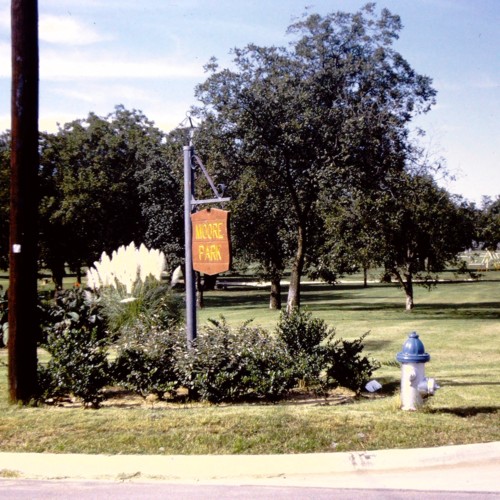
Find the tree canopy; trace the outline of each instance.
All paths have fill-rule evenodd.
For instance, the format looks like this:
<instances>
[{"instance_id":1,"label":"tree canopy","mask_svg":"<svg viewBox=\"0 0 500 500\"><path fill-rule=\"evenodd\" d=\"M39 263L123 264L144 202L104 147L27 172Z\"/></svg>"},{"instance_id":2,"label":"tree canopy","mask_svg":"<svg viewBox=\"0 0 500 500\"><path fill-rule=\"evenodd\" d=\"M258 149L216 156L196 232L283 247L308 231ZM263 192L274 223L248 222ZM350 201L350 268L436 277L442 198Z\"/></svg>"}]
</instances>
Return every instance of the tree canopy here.
<instances>
[{"instance_id":1,"label":"tree canopy","mask_svg":"<svg viewBox=\"0 0 500 500\"><path fill-rule=\"evenodd\" d=\"M250 170L270 193L280 186L280 196L271 200L285 213L276 229L279 233L287 225L293 229L294 253L287 306L288 310L300 305L300 280L309 254L314 254L315 249L311 244L321 226L316 217L320 196L345 197L357 185L366 192L379 188L394 171L403 172L408 133L407 124L416 113L427 111L434 100L435 93L430 78L417 74L392 46L402 27L400 18L384 8L378 16L373 4L354 14L340 12L324 16L313 14L290 26L289 33L295 36L289 47L260 47L252 44L242 49L234 49L233 68L220 69L214 59L207 66L210 76L196 90L202 104L199 113L223 139L237 159L233 177Z\"/></svg>"},{"instance_id":2,"label":"tree canopy","mask_svg":"<svg viewBox=\"0 0 500 500\"><path fill-rule=\"evenodd\" d=\"M182 222L178 214L181 195L179 183L168 167L164 134L138 111L129 111L119 105L113 113L103 118L92 113L84 120L76 120L65 125L55 135L47 134L42 143L41 175L47 184L41 202L41 217L47 232L43 236L42 259L53 269L50 256L56 256L60 266L67 262L77 271L81 265L89 265L100 256L103 251L110 253L115 249L132 241L152 245L170 255L178 253L181 247L180 240Z\"/></svg>"}]
</instances>

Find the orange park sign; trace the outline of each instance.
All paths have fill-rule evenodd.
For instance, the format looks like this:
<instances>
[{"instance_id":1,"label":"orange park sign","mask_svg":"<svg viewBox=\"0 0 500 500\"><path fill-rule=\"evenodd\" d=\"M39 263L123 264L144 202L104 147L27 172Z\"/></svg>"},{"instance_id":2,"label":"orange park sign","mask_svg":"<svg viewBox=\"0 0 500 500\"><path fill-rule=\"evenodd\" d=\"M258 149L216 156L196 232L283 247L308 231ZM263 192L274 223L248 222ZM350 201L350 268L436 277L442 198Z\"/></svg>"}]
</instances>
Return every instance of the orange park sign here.
<instances>
[{"instance_id":1,"label":"orange park sign","mask_svg":"<svg viewBox=\"0 0 500 500\"><path fill-rule=\"evenodd\" d=\"M229 232L229 216L230 212L214 208L210 208L191 214L192 232L192 243L193 269L208 275L212 275L224 272L229 270L231 265L231 254Z\"/></svg>"}]
</instances>

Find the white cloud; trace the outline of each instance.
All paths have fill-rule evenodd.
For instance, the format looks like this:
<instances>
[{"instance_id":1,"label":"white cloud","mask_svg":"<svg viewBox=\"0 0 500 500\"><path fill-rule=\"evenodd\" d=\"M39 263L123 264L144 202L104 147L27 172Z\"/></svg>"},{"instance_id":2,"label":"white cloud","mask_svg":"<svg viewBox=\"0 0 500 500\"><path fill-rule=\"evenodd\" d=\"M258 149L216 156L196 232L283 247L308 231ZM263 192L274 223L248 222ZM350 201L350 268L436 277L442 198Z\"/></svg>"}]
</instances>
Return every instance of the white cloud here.
<instances>
[{"instance_id":1,"label":"white cloud","mask_svg":"<svg viewBox=\"0 0 500 500\"><path fill-rule=\"evenodd\" d=\"M171 58L130 59L117 57L111 54L107 55L101 52L97 54L90 52L55 50L41 49L40 54L40 81L102 80L123 78L128 79L199 79L204 77L204 71L201 63L184 62ZM11 49L9 43L0 43L0 78L11 78Z\"/></svg>"},{"instance_id":2,"label":"white cloud","mask_svg":"<svg viewBox=\"0 0 500 500\"><path fill-rule=\"evenodd\" d=\"M203 69L201 64L185 63L167 59L142 59L138 60L128 59L121 59L113 55L107 56L101 53L95 57L91 54L76 52L43 51L40 58L40 76L42 80L53 81L60 81L78 79L115 79L119 78L136 79L160 79L183 78L199 78L203 76Z\"/></svg>"},{"instance_id":3,"label":"white cloud","mask_svg":"<svg viewBox=\"0 0 500 500\"><path fill-rule=\"evenodd\" d=\"M11 129L11 118L10 114L1 114L0 117L0 132L2 132L6 130Z\"/></svg>"},{"instance_id":4,"label":"white cloud","mask_svg":"<svg viewBox=\"0 0 500 500\"><path fill-rule=\"evenodd\" d=\"M75 45L88 45L112 39L109 35L103 35L99 33L92 27L87 25L70 15L63 16L57 15L41 15L39 21L39 38L42 41L54 44Z\"/></svg>"},{"instance_id":5,"label":"white cloud","mask_svg":"<svg viewBox=\"0 0 500 500\"><path fill-rule=\"evenodd\" d=\"M5 6L5 7L0 9L0 29L5 31L10 32L11 26L11 21L10 17L11 15L9 6Z\"/></svg>"},{"instance_id":6,"label":"white cloud","mask_svg":"<svg viewBox=\"0 0 500 500\"><path fill-rule=\"evenodd\" d=\"M58 98L67 98L73 101L96 104L113 102L117 103L130 102L152 103L157 101L153 98L151 93L138 86L115 84L111 85L107 84L89 84L87 85L84 84L75 86L58 86L51 88L50 93L57 95Z\"/></svg>"},{"instance_id":7,"label":"white cloud","mask_svg":"<svg viewBox=\"0 0 500 500\"><path fill-rule=\"evenodd\" d=\"M0 42L0 78L4 78L9 77L10 79L11 73L11 47L9 43L4 43Z\"/></svg>"}]
</instances>

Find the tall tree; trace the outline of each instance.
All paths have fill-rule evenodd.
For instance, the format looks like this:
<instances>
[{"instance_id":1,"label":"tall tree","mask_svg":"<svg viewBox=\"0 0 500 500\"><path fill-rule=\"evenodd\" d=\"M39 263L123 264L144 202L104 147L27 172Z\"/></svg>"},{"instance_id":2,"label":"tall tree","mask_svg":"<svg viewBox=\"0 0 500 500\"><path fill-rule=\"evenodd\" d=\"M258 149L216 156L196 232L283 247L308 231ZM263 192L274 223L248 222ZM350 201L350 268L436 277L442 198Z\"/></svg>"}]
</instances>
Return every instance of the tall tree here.
<instances>
[{"instance_id":1,"label":"tall tree","mask_svg":"<svg viewBox=\"0 0 500 500\"><path fill-rule=\"evenodd\" d=\"M42 261L52 269L56 281L60 286L66 262L76 273L83 265L90 265L104 250L109 254L120 246L133 241L137 244L144 243L164 251L169 255L178 253L181 224L180 187L167 162L165 136L141 113L118 106L113 113L103 118L92 113L84 120L77 120L63 126L56 135L45 135L42 145L42 163L40 174L43 180L44 190L41 205L43 235Z\"/></svg>"},{"instance_id":2,"label":"tall tree","mask_svg":"<svg viewBox=\"0 0 500 500\"><path fill-rule=\"evenodd\" d=\"M219 128L219 133L238 146L239 153L235 176L248 169L265 184L270 194L277 185L282 187L280 198L274 198L275 205L288 215L282 221L293 221L294 254L291 260L291 278L287 303L287 310L300 306L300 282L318 227L317 208L321 193L328 191L331 196L345 196L353 185L373 184L373 179L384 177L390 169L403 168L402 154L407 137L406 125L415 113L427 110L435 95L429 78L418 75L391 45L401 29L400 19L384 9L377 18L373 4L368 4L362 11L352 14L339 12L325 16L311 15L290 27L289 32L298 36L289 48L248 46L234 51L233 69L219 69L214 59L207 67L211 75L197 90L197 95L203 105L200 114ZM284 230L286 225L279 225L276 231Z\"/></svg>"},{"instance_id":3,"label":"tall tree","mask_svg":"<svg viewBox=\"0 0 500 500\"><path fill-rule=\"evenodd\" d=\"M240 268L252 266L252 270L260 280L271 281L269 307L275 309L281 309L281 280L287 263L292 255L293 239L293 224L288 216L285 204L275 203L280 199L286 199L286 190L282 184L277 183L270 185L265 179L254 176L255 168L249 166L249 160L245 156L245 151L241 151L240 144L231 140L211 119L206 119L195 136L195 147L201 157L206 159L206 166L216 183L225 185L225 194L231 197L230 207L231 213L231 234L233 258ZM211 193L205 193L205 198Z\"/></svg>"},{"instance_id":4,"label":"tall tree","mask_svg":"<svg viewBox=\"0 0 500 500\"><path fill-rule=\"evenodd\" d=\"M411 311L414 306L414 283L429 287L437 282L437 273L441 272L451 263L457 262L458 253L470 247L475 235L476 214L473 206L458 196L451 195L443 188L439 187L427 169L418 171L408 168L380 189L372 191L369 197L352 194L352 198L338 201L332 205L324 204L324 212L326 232L322 260L327 270L342 273L372 266L382 266L387 276L391 276L403 289L406 299L406 310Z\"/></svg>"},{"instance_id":5,"label":"tall tree","mask_svg":"<svg viewBox=\"0 0 500 500\"><path fill-rule=\"evenodd\" d=\"M380 214L384 217L385 210L383 202L384 193L375 187L371 193L365 193L352 189L349 196L329 198L321 205L321 210L324 221L324 236L320 252L317 258L314 276L333 283L338 277L363 270L364 284L366 288L368 280L368 270L384 264L384 246L380 244L383 239L383 225L379 224L378 219Z\"/></svg>"}]
</instances>

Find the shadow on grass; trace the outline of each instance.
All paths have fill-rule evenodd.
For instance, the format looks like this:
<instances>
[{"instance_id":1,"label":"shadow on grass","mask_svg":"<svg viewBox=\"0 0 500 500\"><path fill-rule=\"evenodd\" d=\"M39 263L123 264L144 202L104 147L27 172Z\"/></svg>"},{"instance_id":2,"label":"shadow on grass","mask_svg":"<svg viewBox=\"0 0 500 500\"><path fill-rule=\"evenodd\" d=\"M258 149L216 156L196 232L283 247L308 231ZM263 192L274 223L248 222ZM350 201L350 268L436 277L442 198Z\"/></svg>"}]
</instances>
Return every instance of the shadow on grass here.
<instances>
[{"instance_id":1,"label":"shadow on grass","mask_svg":"<svg viewBox=\"0 0 500 500\"><path fill-rule=\"evenodd\" d=\"M388 340L380 339L371 339L369 334L363 342L365 349L372 351L373 350L380 352L386 351L389 346L392 346L392 341ZM393 362L397 363L396 361Z\"/></svg>"},{"instance_id":2,"label":"shadow on grass","mask_svg":"<svg viewBox=\"0 0 500 500\"><path fill-rule=\"evenodd\" d=\"M417 315L421 313L428 315L429 313L433 314L435 319L447 319L450 317L454 317L462 319L466 319L469 317L472 319L500 319L500 302L468 302L457 304L442 303L424 304L416 306L415 311Z\"/></svg>"},{"instance_id":3,"label":"shadow on grass","mask_svg":"<svg viewBox=\"0 0 500 500\"><path fill-rule=\"evenodd\" d=\"M380 381L382 388L376 393L385 396L392 396L399 392L400 388L400 382L399 380L395 380L385 381Z\"/></svg>"},{"instance_id":4,"label":"shadow on grass","mask_svg":"<svg viewBox=\"0 0 500 500\"><path fill-rule=\"evenodd\" d=\"M224 308L255 309L263 309L269 301L269 293L262 290L252 290L239 288L223 292L206 292L204 295L204 300L205 308Z\"/></svg>"},{"instance_id":5,"label":"shadow on grass","mask_svg":"<svg viewBox=\"0 0 500 500\"><path fill-rule=\"evenodd\" d=\"M356 290L363 287L343 286L316 285L312 286L304 286L301 298L301 303L303 307L312 309L316 312L327 311L335 311L345 312L352 311L379 312L400 314L405 312L403 297L397 301L383 293L379 296L359 296ZM417 304L411 313L414 317L424 316L428 319L441 319L446 320L453 319L496 320L500 319L500 302L489 301L488 302L438 303ZM269 289L255 289L248 287L235 287L225 291L206 292L204 298L206 308L222 308L261 309L269 303ZM282 305L286 304L286 292L282 293ZM387 290L387 286L380 285L380 288Z\"/></svg>"},{"instance_id":6,"label":"shadow on grass","mask_svg":"<svg viewBox=\"0 0 500 500\"><path fill-rule=\"evenodd\" d=\"M471 303L453 304L440 303L424 304L417 304L410 314L416 317L423 315L428 319L489 319L493 320L500 319L500 304L496 302ZM352 311L378 311L400 313L405 312L403 302L388 302L386 301L378 303L365 298L363 302L351 303L337 303L331 299L327 302L324 298L324 304L317 304L315 299L314 307L316 311L327 310ZM307 299L303 301L306 306L308 302Z\"/></svg>"},{"instance_id":7,"label":"shadow on grass","mask_svg":"<svg viewBox=\"0 0 500 500\"><path fill-rule=\"evenodd\" d=\"M495 414L500 410L500 406L477 406L473 407L446 408L436 408L428 409L427 412L433 414L450 414L455 415L459 417L466 418L486 414Z\"/></svg>"},{"instance_id":8,"label":"shadow on grass","mask_svg":"<svg viewBox=\"0 0 500 500\"><path fill-rule=\"evenodd\" d=\"M457 386L455 387L464 386L500 386L500 382L487 382L483 381L479 382L457 382L452 380L440 379L440 383L444 386L444 385L449 386Z\"/></svg>"}]
</instances>

